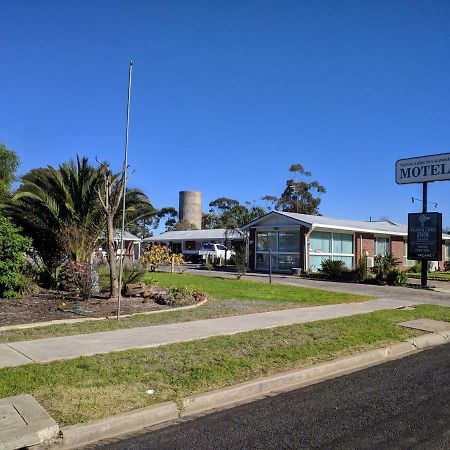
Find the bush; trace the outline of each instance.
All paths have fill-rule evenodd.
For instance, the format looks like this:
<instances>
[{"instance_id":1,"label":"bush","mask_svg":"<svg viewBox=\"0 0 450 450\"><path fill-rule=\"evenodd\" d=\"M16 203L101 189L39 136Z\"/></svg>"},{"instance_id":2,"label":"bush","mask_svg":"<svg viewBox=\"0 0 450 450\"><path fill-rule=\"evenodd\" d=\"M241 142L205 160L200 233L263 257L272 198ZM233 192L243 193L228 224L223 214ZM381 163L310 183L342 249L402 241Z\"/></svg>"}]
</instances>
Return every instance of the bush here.
<instances>
[{"instance_id":1,"label":"bush","mask_svg":"<svg viewBox=\"0 0 450 450\"><path fill-rule=\"evenodd\" d=\"M327 259L322 261L319 271L326 276L332 279L338 279L342 278L343 272L347 270L344 261L338 260Z\"/></svg>"},{"instance_id":2,"label":"bush","mask_svg":"<svg viewBox=\"0 0 450 450\"><path fill-rule=\"evenodd\" d=\"M446 271L450 271L450 261L445 261L444 264L444 270Z\"/></svg>"},{"instance_id":3,"label":"bush","mask_svg":"<svg viewBox=\"0 0 450 450\"><path fill-rule=\"evenodd\" d=\"M407 272L414 273L420 273L421 271L421 264L418 262L417 262L407 270L409 271Z\"/></svg>"},{"instance_id":4,"label":"bush","mask_svg":"<svg viewBox=\"0 0 450 450\"><path fill-rule=\"evenodd\" d=\"M10 298L13 297L19 297L28 285L28 283L23 275L23 271L25 267L25 253L31 245L31 241L21 235L19 229L14 226L6 217L0 215L0 297Z\"/></svg>"},{"instance_id":5,"label":"bush","mask_svg":"<svg viewBox=\"0 0 450 450\"><path fill-rule=\"evenodd\" d=\"M374 267L376 276L376 280L380 283L385 283L387 278L388 273L401 263L399 259L395 258L393 254L391 253L385 255L377 254L374 258Z\"/></svg>"},{"instance_id":6,"label":"bush","mask_svg":"<svg viewBox=\"0 0 450 450\"><path fill-rule=\"evenodd\" d=\"M363 281L367 279L368 274L367 261L367 256L363 256L359 258L357 272L358 270L358 279L359 281Z\"/></svg>"},{"instance_id":7,"label":"bush","mask_svg":"<svg viewBox=\"0 0 450 450\"><path fill-rule=\"evenodd\" d=\"M386 277L386 283L391 286L399 286L403 285L407 283L407 277L406 273L398 269L393 269L388 272L388 273Z\"/></svg>"},{"instance_id":8,"label":"bush","mask_svg":"<svg viewBox=\"0 0 450 450\"><path fill-rule=\"evenodd\" d=\"M123 266L122 281L123 285L126 287L128 284L140 282L144 276L148 272L143 265L139 263L134 263L132 264L126 264Z\"/></svg>"},{"instance_id":9,"label":"bush","mask_svg":"<svg viewBox=\"0 0 450 450\"><path fill-rule=\"evenodd\" d=\"M235 261L236 273L236 278L240 280L242 276L245 275L247 268L247 251L245 247L243 248L237 249L234 256Z\"/></svg>"}]
</instances>

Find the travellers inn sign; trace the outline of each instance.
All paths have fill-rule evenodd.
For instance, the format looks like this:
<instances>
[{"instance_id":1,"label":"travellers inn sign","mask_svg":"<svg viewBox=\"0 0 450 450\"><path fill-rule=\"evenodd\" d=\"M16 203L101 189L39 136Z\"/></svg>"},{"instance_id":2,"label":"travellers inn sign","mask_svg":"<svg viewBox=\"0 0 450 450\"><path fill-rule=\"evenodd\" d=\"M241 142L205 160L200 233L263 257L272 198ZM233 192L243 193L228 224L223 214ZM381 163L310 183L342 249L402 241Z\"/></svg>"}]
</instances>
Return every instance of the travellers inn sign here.
<instances>
[{"instance_id":1,"label":"travellers inn sign","mask_svg":"<svg viewBox=\"0 0 450 450\"><path fill-rule=\"evenodd\" d=\"M399 184L422 183L438 181L450 180L450 153L446 153L440 154L398 160L396 163L396 183Z\"/></svg>"},{"instance_id":2,"label":"travellers inn sign","mask_svg":"<svg viewBox=\"0 0 450 450\"><path fill-rule=\"evenodd\" d=\"M411 260L425 260L438 261L442 259L442 214L437 212L429 213L412 213L408 214L408 238L407 257Z\"/></svg>"}]
</instances>

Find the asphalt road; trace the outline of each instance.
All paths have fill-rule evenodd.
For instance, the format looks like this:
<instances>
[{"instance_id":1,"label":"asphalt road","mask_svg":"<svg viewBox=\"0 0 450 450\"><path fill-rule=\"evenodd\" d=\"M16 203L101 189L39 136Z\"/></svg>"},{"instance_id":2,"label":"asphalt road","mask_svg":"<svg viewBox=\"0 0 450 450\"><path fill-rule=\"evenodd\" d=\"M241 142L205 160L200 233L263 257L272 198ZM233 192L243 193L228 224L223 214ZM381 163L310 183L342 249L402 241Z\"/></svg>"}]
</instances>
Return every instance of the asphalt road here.
<instances>
[{"instance_id":1,"label":"asphalt road","mask_svg":"<svg viewBox=\"0 0 450 450\"><path fill-rule=\"evenodd\" d=\"M197 449L306 449L310 448L331 449L450 449L450 344L448 344L353 374L216 413L117 441L94 446L105 449Z\"/></svg>"}]
</instances>

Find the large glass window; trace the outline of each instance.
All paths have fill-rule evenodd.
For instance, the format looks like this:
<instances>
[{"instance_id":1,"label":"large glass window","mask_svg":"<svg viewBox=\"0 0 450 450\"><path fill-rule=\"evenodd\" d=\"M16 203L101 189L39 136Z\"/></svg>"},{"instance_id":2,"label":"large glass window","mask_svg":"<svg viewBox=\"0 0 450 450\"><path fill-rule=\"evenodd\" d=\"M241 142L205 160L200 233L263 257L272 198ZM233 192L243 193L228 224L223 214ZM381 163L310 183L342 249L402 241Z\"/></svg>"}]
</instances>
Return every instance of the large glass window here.
<instances>
[{"instance_id":1,"label":"large glass window","mask_svg":"<svg viewBox=\"0 0 450 450\"><path fill-rule=\"evenodd\" d=\"M300 252L300 238L298 232L294 232L278 231L278 252Z\"/></svg>"},{"instance_id":2,"label":"large glass window","mask_svg":"<svg viewBox=\"0 0 450 450\"><path fill-rule=\"evenodd\" d=\"M316 231L311 233L310 238L310 251L317 253L331 253L331 241L332 233Z\"/></svg>"},{"instance_id":3,"label":"large glass window","mask_svg":"<svg viewBox=\"0 0 450 450\"><path fill-rule=\"evenodd\" d=\"M376 256L378 254L385 255L389 253L390 253L390 251L389 238L381 237L376 237L375 240L375 252Z\"/></svg>"},{"instance_id":4,"label":"large glass window","mask_svg":"<svg viewBox=\"0 0 450 450\"><path fill-rule=\"evenodd\" d=\"M315 231L310 234L309 245L309 270L315 272L321 267L321 263L326 259L341 260L343 261L348 269L352 269L353 267L354 255L353 234L345 233L336 233L317 231Z\"/></svg>"},{"instance_id":5,"label":"large glass window","mask_svg":"<svg viewBox=\"0 0 450 450\"><path fill-rule=\"evenodd\" d=\"M269 231L265 232L258 232L257 235L257 251L276 251L277 245L277 232L275 231Z\"/></svg>"},{"instance_id":6,"label":"large glass window","mask_svg":"<svg viewBox=\"0 0 450 450\"><path fill-rule=\"evenodd\" d=\"M404 254L405 264L406 266L410 267L414 266L417 262L416 260L412 260L408 259L407 254L408 256L408 245L407 241L404 242L405 256Z\"/></svg>"},{"instance_id":7,"label":"large glass window","mask_svg":"<svg viewBox=\"0 0 450 450\"><path fill-rule=\"evenodd\" d=\"M445 260L450 260L450 242L448 241L446 241L446 245L445 247L446 251Z\"/></svg>"},{"instance_id":8,"label":"large glass window","mask_svg":"<svg viewBox=\"0 0 450 450\"><path fill-rule=\"evenodd\" d=\"M353 254L353 235L349 234L339 233L333 233L333 253L342 254Z\"/></svg>"},{"instance_id":9,"label":"large glass window","mask_svg":"<svg viewBox=\"0 0 450 450\"><path fill-rule=\"evenodd\" d=\"M300 231L258 231L256 237L256 255L255 268L258 270L269 270L269 250L271 256L272 270L280 272L289 272L292 267L299 267L300 261Z\"/></svg>"}]
</instances>

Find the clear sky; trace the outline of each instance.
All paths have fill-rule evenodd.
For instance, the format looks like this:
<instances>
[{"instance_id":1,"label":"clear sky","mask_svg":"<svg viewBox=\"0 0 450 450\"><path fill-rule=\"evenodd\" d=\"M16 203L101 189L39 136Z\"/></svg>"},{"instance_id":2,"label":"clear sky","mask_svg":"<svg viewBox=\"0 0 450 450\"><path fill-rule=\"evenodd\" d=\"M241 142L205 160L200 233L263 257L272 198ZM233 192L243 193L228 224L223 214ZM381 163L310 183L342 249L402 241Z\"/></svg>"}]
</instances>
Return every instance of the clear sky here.
<instances>
[{"instance_id":1,"label":"clear sky","mask_svg":"<svg viewBox=\"0 0 450 450\"><path fill-rule=\"evenodd\" d=\"M21 174L36 166L56 165L78 154L109 161L119 170L123 153L128 60L132 57L134 64L130 140L131 186L143 188L156 207L177 205L179 190L202 190L204 197L203 207L221 195L244 201L282 193L290 164L300 162L329 191L322 198L321 213L330 216L366 220L383 216L406 223L408 211L418 211L418 203L411 204L411 197L421 197L420 185L396 186L393 166L398 158L450 152L450 0L323 0L129 1L1 1L0 54L0 140L17 151L21 159ZM431 184L428 197L439 204L438 210L444 213L444 224L450 226L450 181Z\"/></svg>"}]
</instances>

